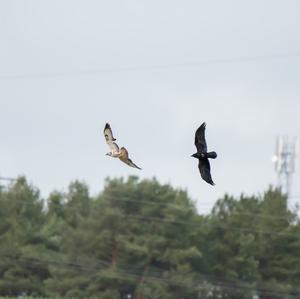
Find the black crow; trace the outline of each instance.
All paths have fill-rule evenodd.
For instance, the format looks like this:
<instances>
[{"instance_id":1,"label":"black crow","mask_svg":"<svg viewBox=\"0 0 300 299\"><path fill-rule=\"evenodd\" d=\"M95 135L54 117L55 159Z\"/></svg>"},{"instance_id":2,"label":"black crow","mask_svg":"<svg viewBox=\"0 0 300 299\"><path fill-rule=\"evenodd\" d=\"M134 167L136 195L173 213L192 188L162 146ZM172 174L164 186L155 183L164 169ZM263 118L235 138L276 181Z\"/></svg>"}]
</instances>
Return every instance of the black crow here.
<instances>
[{"instance_id":1,"label":"black crow","mask_svg":"<svg viewBox=\"0 0 300 299\"><path fill-rule=\"evenodd\" d=\"M197 158L199 161L198 167L200 171L201 176L203 180L212 185L215 185L211 177L210 168L210 164L208 158L210 158L215 159L217 156L216 152L207 152L207 146L205 138L205 133L206 123L204 122L197 130L195 134L195 145L197 149L197 153L193 154L192 157Z\"/></svg>"}]
</instances>

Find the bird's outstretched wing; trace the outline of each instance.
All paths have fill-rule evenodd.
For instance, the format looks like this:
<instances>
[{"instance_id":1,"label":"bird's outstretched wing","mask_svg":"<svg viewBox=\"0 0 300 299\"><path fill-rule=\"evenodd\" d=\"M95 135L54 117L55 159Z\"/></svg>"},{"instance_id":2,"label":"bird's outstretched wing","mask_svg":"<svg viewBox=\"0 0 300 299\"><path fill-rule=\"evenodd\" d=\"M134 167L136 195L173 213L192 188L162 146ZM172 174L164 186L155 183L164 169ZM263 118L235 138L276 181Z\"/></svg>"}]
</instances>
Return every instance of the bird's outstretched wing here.
<instances>
[{"instance_id":1,"label":"bird's outstretched wing","mask_svg":"<svg viewBox=\"0 0 300 299\"><path fill-rule=\"evenodd\" d=\"M107 122L104 129L104 135L107 143L110 142L116 141L116 140L113 136L113 134L110 126Z\"/></svg>"},{"instance_id":2,"label":"bird's outstretched wing","mask_svg":"<svg viewBox=\"0 0 300 299\"><path fill-rule=\"evenodd\" d=\"M127 152L126 148L122 147L120 150L120 154L119 159L123 162L130 166L141 170L141 168L137 166L137 165L133 163L131 159L129 159L128 150Z\"/></svg>"},{"instance_id":3,"label":"bird's outstretched wing","mask_svg":"<svg viewBox=\"0 0 300 299\"><path fill-rule=\"evenodd\" d=\"M116 140L113 136L113 134L110 126L107 122L104 129L104 134L106 142L110 148L112 152L119 151L119 147L118 146L114 141Z\"/></svg>"},{"instance_id":4,"label":"bird's outstretched wing","mask_svg":"<svg viewBox=\"0 0 300 299\"><path fill-rule=\"evenodd\" d=\"M210 164L208 159L206 158L204 159L199 159L199 163L198 166L202 179L208 183L212 185L215 185L212 179L210 171Z\"/></svg>"},{"instance_id":5,"label":"bird's outstretched wing","mask_svg":"<svg viewBox=\"0 0 300 299\"><path fill-rule=\"evenodd\" d=\"M195 145L197 149L197 152L207 152L207 146L205 138L205 133L206 123L204 122L197 130L195 134Z\"/></svg>"}]
</instances>

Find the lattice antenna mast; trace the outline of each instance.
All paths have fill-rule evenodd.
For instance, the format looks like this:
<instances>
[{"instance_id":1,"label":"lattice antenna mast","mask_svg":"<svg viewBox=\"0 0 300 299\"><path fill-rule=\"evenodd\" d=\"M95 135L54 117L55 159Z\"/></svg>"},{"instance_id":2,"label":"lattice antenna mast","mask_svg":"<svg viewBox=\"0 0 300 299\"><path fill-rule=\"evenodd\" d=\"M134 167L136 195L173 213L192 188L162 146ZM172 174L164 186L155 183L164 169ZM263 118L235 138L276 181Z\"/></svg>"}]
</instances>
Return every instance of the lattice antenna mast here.
<instances>
[{"instance_id":1,"label":"lattice antenna mast","mask_svg":"<svg viewBox=\"0 0 300 299\"><path fill-rule=\"evenodd\" d=\"M275 166L275 169L278 175L278 186L282 191L282 192L288 196L290 195L291 188L292 182L292 176L295 172L296 157L298 152L299 143L297 138L293 138L293 140L288 140L290 139L286 136L282 137L277 137L275 153L273 157L273 161Z\"/></svg>"}]
</instances>

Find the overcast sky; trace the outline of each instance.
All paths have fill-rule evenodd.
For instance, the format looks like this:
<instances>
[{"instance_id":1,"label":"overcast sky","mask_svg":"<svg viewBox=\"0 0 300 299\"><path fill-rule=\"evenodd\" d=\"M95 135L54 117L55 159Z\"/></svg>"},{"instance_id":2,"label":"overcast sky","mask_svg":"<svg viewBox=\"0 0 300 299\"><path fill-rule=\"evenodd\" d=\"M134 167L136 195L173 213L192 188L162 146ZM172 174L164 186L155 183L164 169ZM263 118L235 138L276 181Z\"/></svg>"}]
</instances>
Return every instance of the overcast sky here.
<instances>
[{"instance_id":1,"label":"overcast sky","mask_svg":"<svg viewBox=\"0 0 300 299\"><path fill-rule=\"evenodd\" d=\"M276 135L300 136L300 4L299 0L205 1L141 1L61 1L15 1L1 0L0 8L0 175L14 177L23 174L35 185L40 188L45 198L53 189L65 190L72 179L85 180L94 195L102 190L105 177L136 175L145 178L157 177L162 183L170 183L176 187L186 188L201 212L207 211L214 202L226 192L236 195L262 192L271 184L276 184L276 174L271 160L275 147ZM207 124L207 146L218 153L218 159L211 162L212 175L217 186L213 187L201 180L196 161L189 156L194 152L194 132L204 120ZM105 155L108 150L102 132L106 122L110 123L120 146L125 146L136 164L143 168L141 172ZM300 195L300 163L296 163L298 172L293 179L292 195Z\"/></svg>"}]
</instances>

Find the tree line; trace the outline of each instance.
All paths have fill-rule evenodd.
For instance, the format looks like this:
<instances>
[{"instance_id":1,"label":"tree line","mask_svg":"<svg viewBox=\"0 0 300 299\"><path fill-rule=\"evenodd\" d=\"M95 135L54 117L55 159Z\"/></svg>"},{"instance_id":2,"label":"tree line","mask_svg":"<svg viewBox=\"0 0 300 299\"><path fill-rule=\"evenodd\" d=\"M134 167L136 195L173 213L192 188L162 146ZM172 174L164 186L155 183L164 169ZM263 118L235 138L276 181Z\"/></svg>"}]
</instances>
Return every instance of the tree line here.
<instances>
[{"instance_id":1,"label":"tree line","mask_svg":"<svg viewBox=\"0 0 300 299\"><path fill-rule=\"evenodd\" d=\"M263 299L300 298L300 224L297 212L287 209L287 198L278 190L270 187L264 194L255 196L242 195L237 198L227 195L217 201L209 214L202 215L197 212L195 203L186 192L159 183L156 179L140 180L136 177L107 179L103 190L98 196L91 196L87 184L77 181L70 184L67 192L52 192L46 200L42 199L39 190L28 182L25 177L21 177L6 188L0 189L0 296L16 297L22 295L50 298L151 299L206 299L210 298L241 299L259 298Z\"/></svg>"}]
</instances>

